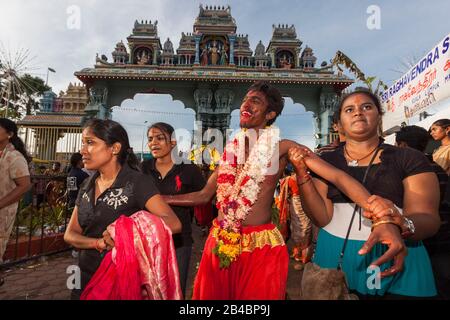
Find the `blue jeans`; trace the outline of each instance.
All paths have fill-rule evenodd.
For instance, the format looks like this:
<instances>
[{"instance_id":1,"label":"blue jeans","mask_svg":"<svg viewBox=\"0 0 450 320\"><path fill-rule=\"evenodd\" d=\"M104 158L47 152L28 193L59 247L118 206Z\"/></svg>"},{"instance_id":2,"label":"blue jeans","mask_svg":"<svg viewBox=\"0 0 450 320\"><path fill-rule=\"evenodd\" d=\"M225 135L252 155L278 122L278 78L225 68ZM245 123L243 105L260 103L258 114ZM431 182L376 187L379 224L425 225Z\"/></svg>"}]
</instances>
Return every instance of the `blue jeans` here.
<instances>
[{"instance_id":1,"label":"blue jeans","mask_svg":"<svg viewBox=\"0 0 450 320\"><path fill-rule=\"evenodd\" d=\"M186 290L186 286L188 275L190 259L192 251L192 246L184 246L176 249L176 254L178 265L181 288L183 295L184 298L185 296Z\"/></svg>"}]
</instances>

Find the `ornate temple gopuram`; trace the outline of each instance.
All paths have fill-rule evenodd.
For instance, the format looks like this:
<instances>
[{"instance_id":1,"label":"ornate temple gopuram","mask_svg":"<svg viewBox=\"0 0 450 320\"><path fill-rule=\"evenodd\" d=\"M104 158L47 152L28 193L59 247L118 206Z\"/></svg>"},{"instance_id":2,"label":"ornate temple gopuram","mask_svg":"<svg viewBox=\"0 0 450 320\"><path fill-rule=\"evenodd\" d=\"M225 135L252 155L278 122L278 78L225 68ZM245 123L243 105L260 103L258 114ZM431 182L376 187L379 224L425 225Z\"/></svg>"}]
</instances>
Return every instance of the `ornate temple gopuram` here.
<instances>
[{"instance_id":1,"label":"ornate temple gopuram","mask_svg":"<svg viewBox=\"0 0 450 320\"><path fill-rule=\"evenodd\" d=\"M203 128L218 128L223 130L229 127L232 110L239 108L242 99L251 83L260 80L265 80L275 85L285 97L291 97L295 103L301 103L306 110L314 113L315 119L317 143L327 143L330 124L330 119L342 90L352 84L353 80L341 74L335 74L331 65L324 61L319 67L313 49L303 45L293 25L273 25L272 38L267 45L257 41L254 52L247 35L238 34L236 22L232 16L230 7L204 6L200 5L199 13L193 24L193 31L181 34L178 47L174 50L174 44L167 38L162 46L158 33L158 21L136 21L126 44L122 41L118 42L113 52L111 62L106 55L97 56L95 66L74 73L88 87L90 98L85 110L87 117L111 118L111 107L118 106L126 99L133 99L137 93L149 93L170 94L174 100L178 100L196 112L196 120L202 121Z\"/></svg>"}]
</instances>

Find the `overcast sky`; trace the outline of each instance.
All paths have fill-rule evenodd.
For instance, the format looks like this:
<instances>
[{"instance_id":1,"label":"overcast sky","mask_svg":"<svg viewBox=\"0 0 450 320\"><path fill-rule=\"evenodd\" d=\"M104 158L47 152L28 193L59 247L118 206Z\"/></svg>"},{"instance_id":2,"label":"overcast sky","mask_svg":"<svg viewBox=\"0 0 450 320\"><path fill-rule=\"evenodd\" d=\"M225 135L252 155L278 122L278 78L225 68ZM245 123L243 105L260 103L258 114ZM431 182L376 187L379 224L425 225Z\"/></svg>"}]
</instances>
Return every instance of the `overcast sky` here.
<instances>
[{"instance_id":1,"label":"overcast sky","mask_svg":"<svg viewBox=\"0 0 450 320\"><path fill-rule=\"evenodd\" d=\"M56 93L66 88L69 83L76 81L73 72L93 66L96 53L107 55L110 61L116 43L130 35L135 20L158 20L158 31L162 44L169 36L176 50L182 32L192 32L194 21L198 14L200 2L206 5L230 5L232 14L236 21L238 33L248 34L252 51L260 40L267 46L272 34L272 24L294 24L298 35L303 44L313 48L319 64L332 58L337 50L341 50L354 60L367 75L377 76L389 85L402 75L394 70L407 70L401 66L403 60L414 62L420 58L450 31L449 15L450 0L412 1L392 0L388 1L342 0L317 1L287 0L282 2L270 0L208 1L188 0L149 0L145 1L89 0L0 0L0 41L7 50L13 51L19 48L27 48L35 58L30 64L36 68L33 73L45 79L47 66L57 70L49 75L49 84ZM166 121L177 127L193 128L193 110L187 109L179 102L173 102L169 96L141 95L121 103L127 110L114 110L113 119L120 121L128 130L135 150L141 150L142 135L147 122ZM313 127L311 115L300 105L295 105L288 98L285 109L277 123L282 129L282 136L313 146ZM366 9L371 5L379 6L381 15L381 29L371 30L366 26L370 15ZM73 19L78 9L80 13L80 25L77 29ZM147 111L169 111L174 115L154 114ZM232 126L237 127L237 111L232 116ZM131 112L129 108L143 109L148 112Z\"/></svg>"}]
</instances>

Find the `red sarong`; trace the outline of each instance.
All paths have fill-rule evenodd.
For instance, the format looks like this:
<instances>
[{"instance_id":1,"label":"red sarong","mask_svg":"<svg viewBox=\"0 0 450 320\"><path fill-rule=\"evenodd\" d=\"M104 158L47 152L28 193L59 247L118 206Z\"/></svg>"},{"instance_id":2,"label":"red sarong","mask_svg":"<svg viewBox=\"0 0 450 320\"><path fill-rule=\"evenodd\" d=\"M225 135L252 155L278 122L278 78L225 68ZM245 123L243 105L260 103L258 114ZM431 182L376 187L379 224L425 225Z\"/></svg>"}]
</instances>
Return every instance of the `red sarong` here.
<instances>
[{"instance_id":1,"label":"red sarong","mask_svg":"<svg viewBox=\"0 0 450 320\"><path fill-rule=\"evenodd\" d=\"M280 300L285 299L288 265L288 252L282 236L274 224L244 227L242 234L242 254L226 269L219 269L220 260L212 251L216 244L216 236L219 229L217 220L214 220L210 233L206 242L199 268L194 284L193 299L204 300Z\"/></svg>"},{"instance_id":2,"label":"red sarong","mask_svg":"<svg viewBox=\"0 0 450 320\"><path fill-rule=\"evenodd\" d=\"M198 225L210 227L213 219L213 211L212 204L213 203L209 202L207 204L195 206L194 209L194 215L197 221Z\"/></svg>"}]
</instances>

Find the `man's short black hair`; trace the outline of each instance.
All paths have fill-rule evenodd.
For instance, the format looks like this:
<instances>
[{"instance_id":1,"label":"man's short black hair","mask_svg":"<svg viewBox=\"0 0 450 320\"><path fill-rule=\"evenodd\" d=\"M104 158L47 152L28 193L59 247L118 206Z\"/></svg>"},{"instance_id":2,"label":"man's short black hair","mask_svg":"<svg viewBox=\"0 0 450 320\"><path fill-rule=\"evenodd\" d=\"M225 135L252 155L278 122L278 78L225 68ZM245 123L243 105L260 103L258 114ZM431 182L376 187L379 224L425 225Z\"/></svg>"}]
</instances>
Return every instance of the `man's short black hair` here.
<instances>
[{"instance_id":1,"label":"man's short black hair","mask_svg":"<svg viewBox=\"0 0 450 320\"><path fill-rule=\"evenodd\" d=\"M421 151L419 152L424 152L430 139L430 136L426 129L414 125L409 126L401 127L400 131L396 133L396 143L404 142L408 147Z\"/></svg>"},{"instance_id":2,"label":"man's short black hair","mask_svg":"<svg viewBox=\"0 0 450 320\"><path fill-rule=\"evenodd\" d=\"M73 154L72 155L70 159L70 163L72 168L78 167L77 166L80 161L82 161L82 155L79 153L77 152Z\"/></svg>"},{"instance_id":3,"label":"man's short black hair","mask_svg":"<svg viewBox=\"0 0 450 320\"><path fill-rule=\"evenodd\" d=\"M274 111L276 114L275 118L272 119L267 122L267 125L270 125L274 123L276 119L281 113L284 107L284 99L278 89L268 83L264 81L256 81L247 91L255 91L262 92L266 97L268 101L268 111Z\"/></svg>"}]
</instances>

